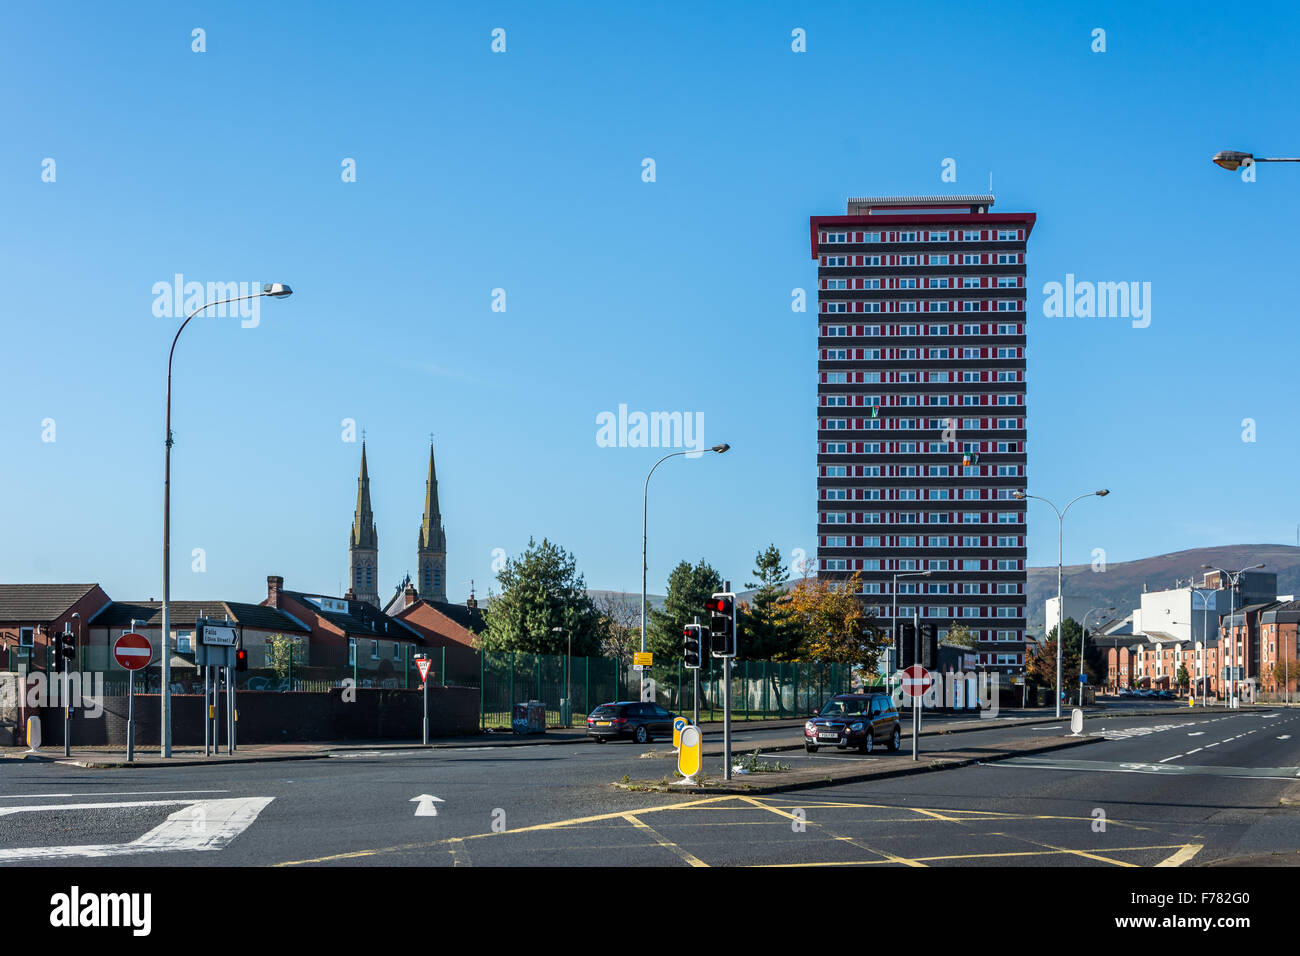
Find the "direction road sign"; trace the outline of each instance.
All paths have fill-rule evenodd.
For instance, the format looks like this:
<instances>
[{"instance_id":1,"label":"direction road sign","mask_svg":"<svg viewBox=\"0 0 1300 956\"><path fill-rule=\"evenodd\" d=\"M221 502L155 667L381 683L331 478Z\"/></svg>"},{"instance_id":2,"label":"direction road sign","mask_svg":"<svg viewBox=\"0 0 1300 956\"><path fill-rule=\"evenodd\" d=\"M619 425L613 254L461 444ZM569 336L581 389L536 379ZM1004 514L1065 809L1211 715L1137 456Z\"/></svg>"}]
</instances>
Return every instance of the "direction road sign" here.
<instances>
[{"instance_id":1,"label":"direction road sign","mask_svg":"<svg viewBox=\"0 0 1300 956\"><path fill-rule=\"evenodd\" d=\"M653 665L653 652L634 652L634 665L642 667Z\"/></svg>"},{"instance_id":2,"label":"direction road sign","mask_svg":"<svg viewBox=\"0 0 1300 956\"><path fill-rule=\"evenodd\" d=\"M152 648L148 638L140 634L128 632L121 635L115 642L113 648L114 659L122 667L131 671L142 669L152 661Z\"/></svg>"},{"instance_id":3,"label":"direction road sign","mask_svg":"<svg viewBox=\"0 0 1300 956\"><path fill-rule=\"evenodd\" d=\"M428 674L431 668L432 661L428 658L416 658L415 663L420 676L421 682L427 682Z\"/></svg>"},{"instance_id":4,"label":"direction road sign","mask_svg":"<svg viewBox=\"0 0 1300 956\"><path fill-rule=\"evenodd\" d=\"M932 675L922 666L915 664L903 671L902 685L906 694L913 697L918 697L923 695L933 683Z\"/></svg>"}]
</instances>

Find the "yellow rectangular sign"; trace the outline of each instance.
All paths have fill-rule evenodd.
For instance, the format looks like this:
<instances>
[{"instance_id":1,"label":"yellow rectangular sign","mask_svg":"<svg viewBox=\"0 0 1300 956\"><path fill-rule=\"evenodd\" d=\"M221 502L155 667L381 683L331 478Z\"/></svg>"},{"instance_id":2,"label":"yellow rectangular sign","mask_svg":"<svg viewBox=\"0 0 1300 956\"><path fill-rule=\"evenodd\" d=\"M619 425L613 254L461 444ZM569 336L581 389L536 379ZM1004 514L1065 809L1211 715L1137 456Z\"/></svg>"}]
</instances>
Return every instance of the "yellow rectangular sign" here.
<instances>
[{"instance_id":1,"label":"yellow rectangular sign","mask_svg":"<svg viewBox=\"0 0 1300 956\"><path fill-rule=\"evenodd\" d=\"M653 666L653 656L652 652L636 652L634 655L634 665L641 666Z\"/></svg>"}]
</instances>

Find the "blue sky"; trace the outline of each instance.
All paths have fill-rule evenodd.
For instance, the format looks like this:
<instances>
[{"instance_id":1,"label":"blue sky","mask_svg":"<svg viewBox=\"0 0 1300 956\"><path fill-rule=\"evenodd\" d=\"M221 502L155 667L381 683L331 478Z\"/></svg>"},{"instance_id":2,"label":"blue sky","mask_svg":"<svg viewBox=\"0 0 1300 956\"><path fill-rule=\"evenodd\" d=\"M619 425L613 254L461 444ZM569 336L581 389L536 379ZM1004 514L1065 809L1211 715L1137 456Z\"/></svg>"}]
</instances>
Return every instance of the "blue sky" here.
<instances>
[{"instance_id":1,"label":"blue sky","mask_svg":"<svg viewBox=\"0 0 1300 956\"><path fill-rule=\"evenodd\" d=\"M490 586L494 548L516 555L534 534L570 548L591 587L638 589L642 481L661 450L597 446L596 416L619 409L703 413L705 440L731 442L730 454L665 462L651 484L649 579L654 592L678 559L704 557L739 585L763 546L815 553L815 318L790 311L791 289L815 287L807 216L843 213L846 196L986 191L991 171L997 211L1037 212L1029 259L1029 492L1060 500L1105 485L1113 495L1079 503L1066 523L1066 563L1088 561L1099 546L1111 562L1208 544L1295 541L1295 307L1284 291L1294 270L1300 166L1266 165L1250 184L1208 162L1218 148L1300 154L1293 81L1298 12L1286 5L638 4L143 4L120 8L89 4L6 6L0 15L5 393L0 410L0 581L100 581L117 599L159 597L164 372L175 319L153 316L154 282L282 280L296 289L291 300L264 302L257 328L230 318L196 318L178 346L174 404L173 595L258 600L274 572L292 589L337 591L344 578L360 447L341 440L345 418L366 429L385 593L414 565L429 432L434 432L449 553L449 597ZM1151 282L1153 321L1043 318L1041 286L1069 273L1088 280ZM1055 563L1055 520L1033 502L1030 563ZM944 158L957 160L957 183L939 181ZM506 53L490 51L492 29L506 30ZM792 29L806 30L807 53L791 51ZM191 52L193 28L206 30L206 53ZM356 183L341 182L344 159L356 160ZM1106 53L1091 52L1096 27L1106 29ZM642 182L643 158L655 159L656 182ZM56 181L41 182L43 159L55 159ZM206 571L191 570L192 549L205 549ZM490 309L496 288L506 290L506 312ZM1242 442L1244 418L1255 420L1256 441Z\"/></svg>"}]
</instances>

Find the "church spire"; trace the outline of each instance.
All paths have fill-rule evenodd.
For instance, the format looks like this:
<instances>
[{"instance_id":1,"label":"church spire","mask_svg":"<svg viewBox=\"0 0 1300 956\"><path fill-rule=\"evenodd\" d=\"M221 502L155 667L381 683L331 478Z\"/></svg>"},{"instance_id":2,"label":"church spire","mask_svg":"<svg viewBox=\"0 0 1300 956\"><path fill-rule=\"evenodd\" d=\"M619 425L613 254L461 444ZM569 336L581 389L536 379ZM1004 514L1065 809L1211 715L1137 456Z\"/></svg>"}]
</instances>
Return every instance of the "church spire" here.
<instances>
[{"instance_id":1,"label":"church spire","mask_svg":"<svg viewBox=\"0 0 1300 956\"><path fill-rule=\"evenodd\" d=\"M360 474L358 482L357 502L351 538L353 548L377 548L377 537L374 525L370 494L370 483L367 464L365 444L363 440Z\"/></svg>"},{"instance_id":2,"label":"church spire","mask_svg":"<svg viewBox=\"0 0 1300 956\"><path fill-rule=\"evenodd\" d=\"M423 519L418 536L418 551L417 555L418 573L417 591L422 599L446 602L446 582L445 578L446 556L445 530L442 524L439 502L434 451L431 442Z\"/></svg>"},{"instance_id":3,"label":"church spire","mask_svg":"<svg viewBox=\"0 0 1300 956\"><path fill-rule=\"evenodd\" d=\"M359 601L367 601L379 607L377 559L377 536L371 504L370 489L365 443L363 438L363 443L355 513L349 541L350 589Z\"/></svg>"}]
</instances>

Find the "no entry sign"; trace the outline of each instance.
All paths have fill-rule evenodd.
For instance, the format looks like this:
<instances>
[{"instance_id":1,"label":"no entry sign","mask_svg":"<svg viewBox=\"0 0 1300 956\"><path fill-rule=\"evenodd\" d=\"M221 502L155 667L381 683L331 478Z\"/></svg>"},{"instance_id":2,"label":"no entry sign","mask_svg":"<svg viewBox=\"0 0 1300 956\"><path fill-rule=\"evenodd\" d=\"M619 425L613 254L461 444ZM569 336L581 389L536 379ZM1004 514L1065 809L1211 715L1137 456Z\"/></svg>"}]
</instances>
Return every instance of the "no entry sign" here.
<instances>
[{"instance_id":1,"label":"no entry sign","mask_svg":"<svg viewBox=\"0 0 1300 956\"><path fill-rule=\"evenodd\" d=\"M932 675L923 667L919 665L913 665L903 671L902 685L905 693L913 697L918 697L923 695L933 683Z\"/></svg>"},{"instance_id":2,"label":"no entry sign","mask_svg":"<svg viewBox=\"0 0 1300 956\"><path fill-rule=\"evenodd\" d=\"M142 669L152 661L152 648L150 642L145 636L135 633L128 632L121 635L115 642L113 648L114 659L122 667L131 671Z\"/></svg>"}]
</instances>

